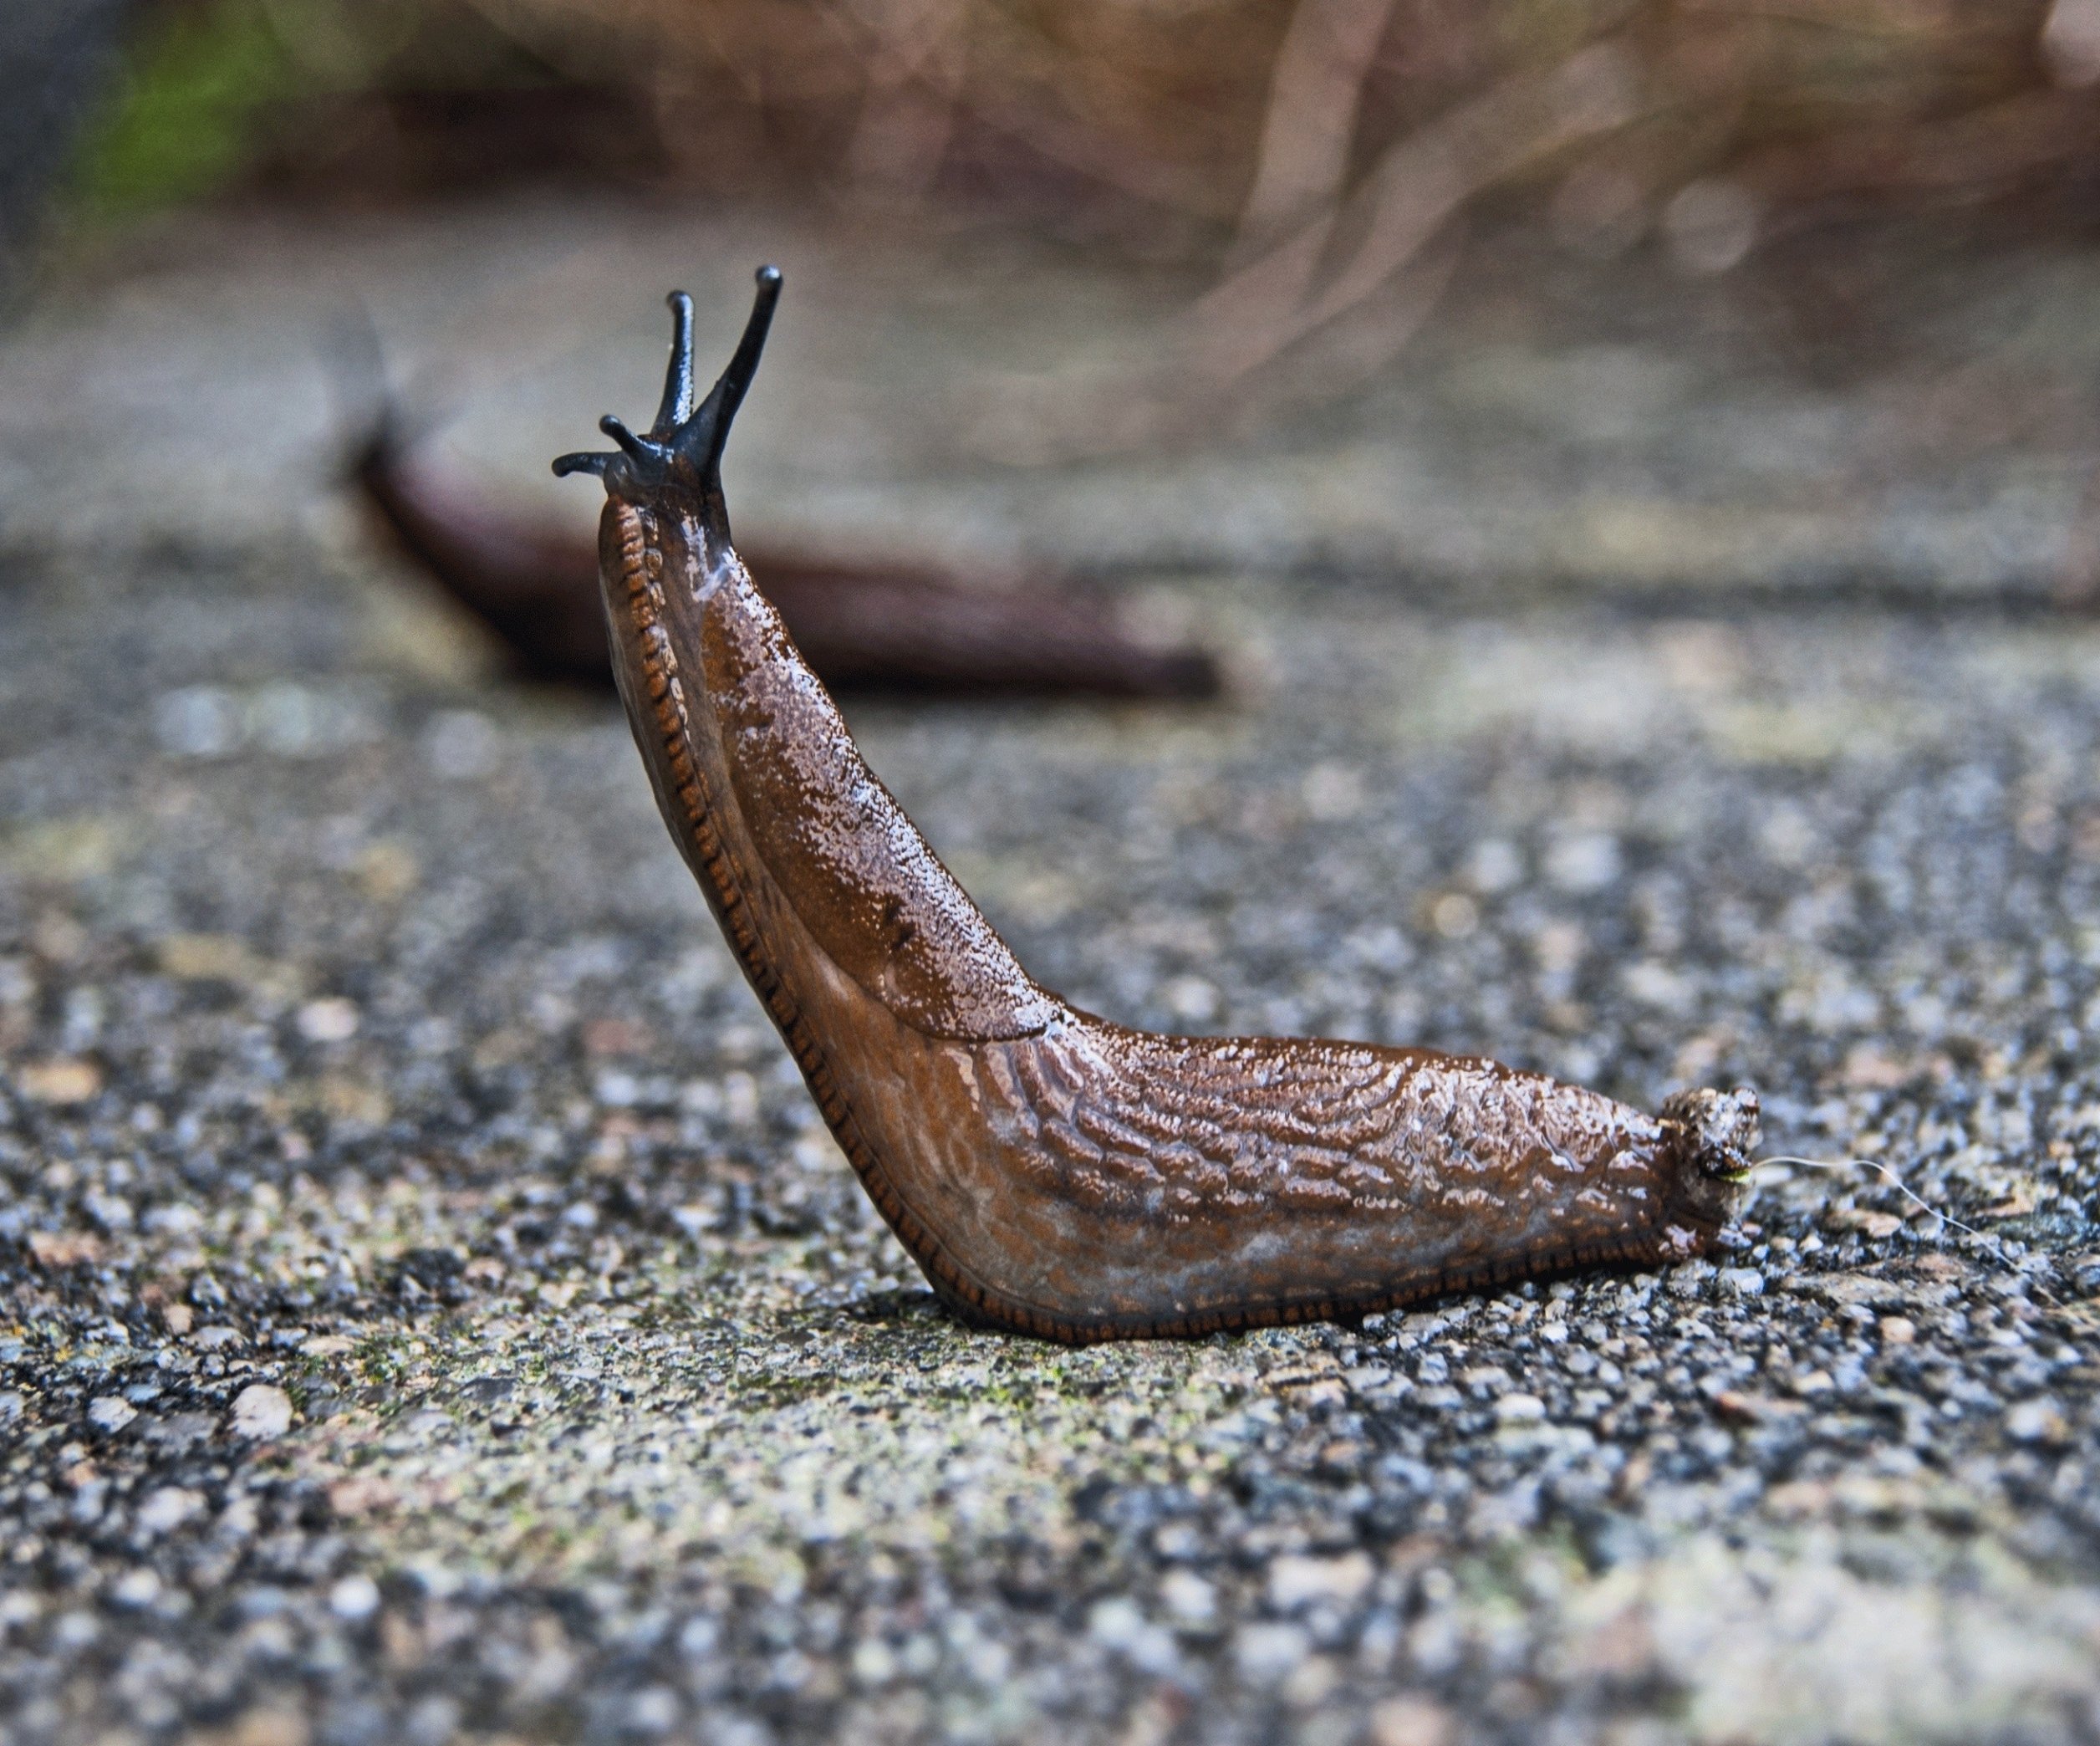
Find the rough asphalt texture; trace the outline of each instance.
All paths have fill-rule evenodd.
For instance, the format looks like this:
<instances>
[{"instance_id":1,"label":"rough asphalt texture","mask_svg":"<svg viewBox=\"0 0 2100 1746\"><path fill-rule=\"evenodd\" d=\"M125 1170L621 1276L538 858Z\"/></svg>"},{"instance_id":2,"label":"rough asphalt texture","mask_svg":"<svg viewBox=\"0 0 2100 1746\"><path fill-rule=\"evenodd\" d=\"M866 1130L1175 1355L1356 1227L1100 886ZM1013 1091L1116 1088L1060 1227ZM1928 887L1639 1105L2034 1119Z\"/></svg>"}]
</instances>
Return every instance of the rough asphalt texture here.
<instances>
[{"instance_id":1,"label":"rough asphalt texture","mask_svg":"<svg viewBox=\"0 0 2100 1746\"><path fill-rule=\"evenodd\" d=\"M516 688L321 506L315 314L332 271L359 283L389 330L567 356L580 282L616 329L491 413L479 458L499 483L646 400L659 283L698 277L690 234L579 279L594 219L528 211L360 237L268 232L169 261L78 267L0 361L0 1732L20 1742L207 1738L241 1746L538 1739L1653 1743L2100 1740L2100 625L2082 620L1756 610L1742 590L1822 575L2042 592L2075 553L2092 428L2011 340L2077 329L2084 257L1979 268L1932 350L1836 382L1716 355L1690 292L1639 330L1626 293L1516 318L1485 293L1460 296L1389 398L1414 421L1383 450L1338 414L1285 452L1068 467L1036 482L1075 518L1008 519L1027 478L953 464L872 341L850 377L798 366L791 303L758 396L853 421L934 538L1104 556L1120 528L1156 527L1125 585L1137 616L1209 625L1244 676L1236 702L1212 710L851 707L869 758L1039 977L1088 1007L1160 1028L1328 1033L1491 1052L1649 1104L1685 1082L1759 1085L1774 1151L1877 1159L1971 1237L1871 1175L1771 1167L1728 1251L1667 1275L1590 1276L1340 1327L1072 1351L964 1330L940 1310L838 1159L655 818L624 725L609 708ZM888 528L836 428L798 459L777 416L732 458L731 490L843 535ZM1035 292L943 288L973 346L1008 319L1043 354L1114 299L1070 262L1046 262ZM1392 586L1264 580L1220 547L1316 564L1330 534L1399 565ZM1583 588L1626 580L1734 589L1700 615L1582 605ZM1604 490L1620 505L1618 569L1537 540ZM1567 584L1574 605L1488 610L1506 578ZM898 345L932 343L895 309L899 265L866 270ZM1649 384L1600 436L1598 382ZM739 288L748 236L698 253ZM1405 505L1435 500L1435 525L1410 545Z\"/></svg>"}]
</instances>

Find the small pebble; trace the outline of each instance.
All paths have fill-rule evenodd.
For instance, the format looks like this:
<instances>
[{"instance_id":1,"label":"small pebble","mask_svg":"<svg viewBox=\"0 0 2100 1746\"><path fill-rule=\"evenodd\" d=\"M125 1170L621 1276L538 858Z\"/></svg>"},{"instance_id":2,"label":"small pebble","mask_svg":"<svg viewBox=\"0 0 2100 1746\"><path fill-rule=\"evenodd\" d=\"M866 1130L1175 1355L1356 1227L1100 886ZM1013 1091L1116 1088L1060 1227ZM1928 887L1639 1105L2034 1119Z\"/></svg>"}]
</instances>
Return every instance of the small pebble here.
<instances>
[{"instance_id":1,"label":"small pebble","mask_svg":"<svg viewBox=\"0 0 2100 1746\"><path fill-rule=\"evenodd\" d=\"M336 1616L349 1622L359 1622L371 1617L379 1609L382 1599L378 1586L370 1576L360 1573L347 1575L338 1580L329 1591L328 1607Z\"/></svg>"},{"instance_id":2,"label":"small pebble","mask_svg":"<svg viewBox=\"0 0 2100 1746\"><path fill-rule=\"evenodd\" d=\"M2016 1442L2053 1447L2068 1443L2072 1437L2071 1424L2057 1402L2046 1397L2021 1402L2010 1408L2004 1417L2006 1434Z\"/></svg>"},{"instance_id":3,"label":"small pebble","mask_svg":"<svg viewBox=\"0 0 2100 1746\"><path fill-rule=\"evenodd\" d=\"M329 1044L346 1041L357 1034L361 1018L355 1003L345 998L330 998L310 1001L298 1008L295 1024L301 1036L309 1042Z\"/></svg>"},{"instance_id":4,"label":"small pebble","mask_svg":"<svg viewBox=\"0 0 2100 1746\"><path fill-rule=\"evenodd\" d=\"M255 1439L269 1439L283 1435L291 1427L295 1412L291 1400L284 1390L273 1385L254 1384L242 1390L234 1401L232 1422L233 1429L237 1435Z\"/></svg>"},{"instance_id":5,"label":"small pebble","mask_svg":"<svg viewBox=\"0 0 2100 1746\"><path fill-rule=\"evenodd\" d=\"M162 1580L152 1568L141 1566L125 1572L110 1588L110 1600L118 1606L135 1610L150 1606L161 1595Z\"/></svg>"},{"instance_id":6,"label":"small pebble","mask_svg":"<svg viewBox=\"0 0 2100 1746\"><path fill-rule=\"evenodd\" d=\"M137 1417L137 1410L120 1397L105 1396L95 1398L89 1405L87 1416L89 1422L105 1432L113 1432L121 1429Z\"/></svg>"}]
</instances>

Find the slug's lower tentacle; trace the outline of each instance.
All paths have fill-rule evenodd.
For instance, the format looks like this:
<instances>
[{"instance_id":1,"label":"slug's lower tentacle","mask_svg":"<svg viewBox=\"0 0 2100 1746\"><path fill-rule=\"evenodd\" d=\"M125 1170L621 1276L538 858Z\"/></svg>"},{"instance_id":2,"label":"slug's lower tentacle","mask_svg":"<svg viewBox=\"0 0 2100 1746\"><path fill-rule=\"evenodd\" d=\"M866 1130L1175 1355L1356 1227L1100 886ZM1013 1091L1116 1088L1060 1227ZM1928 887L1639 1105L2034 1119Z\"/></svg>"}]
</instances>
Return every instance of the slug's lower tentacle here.
<instances>
[{"instance_id":1,"label":"slug's lower tentacle","mask_svg":"<svg viewBox=\"0 0 2100 1746\"><path fill-rule=\"evenodd\" d=\"M1656 1264L1700 1253L1738 1207L1757 1135L1756 1098L1749 1090L1678 1093L1654 1116L1580 1088L1479 1059L1319 1040L1183 1039L1132 1031L1081 1012L1034 983L864 762L833 704L730 544L717 467L730 418L755 365L778 278L768 274L735 365L689 424L605 457L600 564L617 677L665 821L869 1194L947 1301L981 1323L1066 1340L1177 1335L1364 1313L1445 1290L1594 1264ZM674 352L667 406L691 367Z\"/></svg>"}]
</instances>

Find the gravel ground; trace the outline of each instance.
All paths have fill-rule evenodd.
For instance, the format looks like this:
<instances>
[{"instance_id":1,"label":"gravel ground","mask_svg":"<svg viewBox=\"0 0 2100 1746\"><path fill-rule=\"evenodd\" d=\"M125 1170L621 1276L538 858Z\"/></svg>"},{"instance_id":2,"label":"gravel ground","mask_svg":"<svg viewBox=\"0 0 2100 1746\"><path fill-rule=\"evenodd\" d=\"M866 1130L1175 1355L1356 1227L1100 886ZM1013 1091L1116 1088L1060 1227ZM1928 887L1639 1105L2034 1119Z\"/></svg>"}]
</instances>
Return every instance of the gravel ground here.
<instances>
[{"instance_id":1,"label":"gravel ground","mask_svg":"<svg viewBox=\"0 0 2100 1746\"><path fill-rule=\"evenodd\" d=\"M1073 1351L966 1331L941 1313L838 1159L656 821L624 723L607 707L496 683L451 624L408 598L306 508L272 518L230 462L99 545L142 431L201 431L224 403L189 399L227 329L212 312L175 336L132 427L59 410L51 459L13 403L0 670L0 1728L21 1742L209 1738L241 1746L520 1739L1463 1742L2100 1741L2100 625L1831 611L1668 617L1578 606L1481 613L1368 586L1292 587L1226 571L1131 579L1134 610L1205 623L1235 652L1241 692L1216 710L852 707L869 756L1042 979L1114 1018L1170 1029L1331 1033L1487 1051L1648 1104L1685 1082L1757 1084L1774 1151L1881 1160L1927 1207L1872 1175L1769 1167L1730 1248L1666 1275L1590 1276L1342 1326ZM0 355L0 376L115 396L79 349L155 294L112 274ZM80 479L80 528L25 479ZM2072 477L2078 455L2041 446L2020 465ZM1492 472L1492 426L1448 464ZM789 494L756 444L755 497ZM572 422L633 397L591 391Z\"/></svg>"}]
</instances>

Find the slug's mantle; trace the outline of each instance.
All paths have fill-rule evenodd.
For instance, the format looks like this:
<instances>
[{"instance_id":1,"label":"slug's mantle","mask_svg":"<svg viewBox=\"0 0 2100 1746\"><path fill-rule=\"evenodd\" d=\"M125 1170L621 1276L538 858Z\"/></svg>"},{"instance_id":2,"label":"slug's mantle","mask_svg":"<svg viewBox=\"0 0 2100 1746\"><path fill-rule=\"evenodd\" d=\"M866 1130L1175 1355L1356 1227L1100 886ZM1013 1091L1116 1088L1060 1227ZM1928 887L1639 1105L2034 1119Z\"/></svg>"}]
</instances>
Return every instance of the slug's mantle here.
<instances>
[{"instance_id":1,"label":"slug's mantle","mask_svg":"<svg viewBox=\"0 0 2100 1746\"><path fill-rule=\"evenodd\" d=\"M674 293L675 340L662 407L645 437L604 419L619 452L563 456L555 471L598 472L607 488L599 554L618 682L665 820L869 1196L946 1301L974 1321L1066 1340L1180 1335L1368 1313L1437 1293L1595 1264L1656 1264L1700 1253L1739 1207L1758 1128L1754 1092L1680 1091L1654 1116L1581 1088L1481 1059L1326 1040L1192 1039L1136 1032L1078 1010L1032 981L862 759L844 721L732 547L718 469L729 426L753 375L779 293L780 274L766 268L744 335L724 376L695 411L690 299Z\"/></svg>"}]
</instances>

